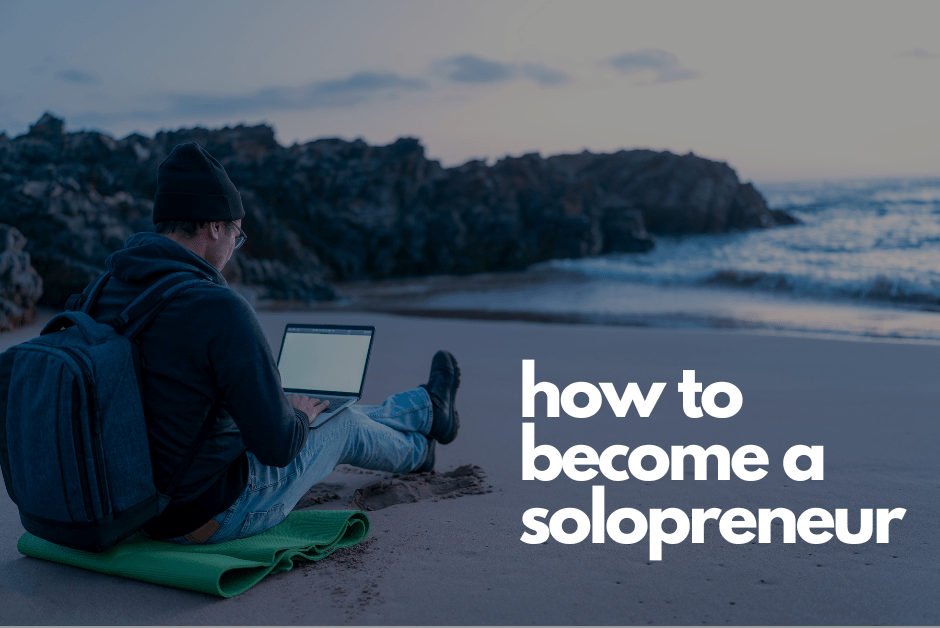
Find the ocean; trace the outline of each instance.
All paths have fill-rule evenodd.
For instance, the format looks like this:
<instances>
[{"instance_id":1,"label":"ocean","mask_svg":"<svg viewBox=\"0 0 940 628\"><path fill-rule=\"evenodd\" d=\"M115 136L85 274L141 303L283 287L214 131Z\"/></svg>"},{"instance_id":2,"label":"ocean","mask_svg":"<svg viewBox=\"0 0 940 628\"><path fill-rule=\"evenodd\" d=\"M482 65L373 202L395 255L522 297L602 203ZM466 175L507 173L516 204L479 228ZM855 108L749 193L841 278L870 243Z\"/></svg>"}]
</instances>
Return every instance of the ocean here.
<instances>
[{"instance_id":1,"label":"ocean","mask_svg":"<svg viewBox=\"0 0 940 628\"><path fill-rule=\"evenodd\" d=\"M802 222L795 226L717 235L658 237L655 249L647 253L608 255L594 258L555 260L534 266L524 272L346 286L346 293L355 302L380 309L444 315L666 327L742 329L782 333L846 336L858 339L886 339L940 343L940 178L880 179L755 184L773 209L784 209Z\"/></svg>"}]
</instances>

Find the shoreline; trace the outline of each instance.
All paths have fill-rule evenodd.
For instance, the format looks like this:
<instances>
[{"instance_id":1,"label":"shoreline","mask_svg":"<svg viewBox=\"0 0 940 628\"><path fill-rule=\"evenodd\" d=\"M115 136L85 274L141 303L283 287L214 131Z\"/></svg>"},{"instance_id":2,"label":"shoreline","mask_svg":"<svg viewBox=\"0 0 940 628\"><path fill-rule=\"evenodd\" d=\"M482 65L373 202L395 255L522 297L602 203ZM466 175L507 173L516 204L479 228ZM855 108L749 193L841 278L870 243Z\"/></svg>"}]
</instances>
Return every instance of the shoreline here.
<instances>
[{"instance_id":1,"label":"shoreline","mask_svg":"<svg viewBox=\"0 0 940 628\"><path fill-rule=\"evenodd\" d=\"M524 322L660 329L717 331L858 341L940 345L940 314L927 309L882 302L862 302L846 299L822 299L790 294L714 286L656 285L590 277L577 273L540 269L507 273L490 273L465 276L439 275L414 278L348 282L335 284L343 297L338 301L313 303L254 299L251 289L243 292L258 312L322 312L326 314L368 312L420 318Z\"/></svg>"},{"instance_id":2,"label":"shoreline","mask_svg":"<svg viewBox=\"0 0 940 628\"><path fill-rule=\"evenodd\" d=\"M294 313L300 316L321 314L334 318L346 314L358 317L373 314L412 319L426 319L446 321L527 323L592 328L603 328L697 333L707 335L725 335L771 337L863 343L933 346L940 346L940 338L929 338L868 335L836 330L820 331L774 328L746 324L734 319L708 319L659 316L646 318L634 318L603 315L515 311L489 311L466 309L432 309L381 307L366 307L359 305L328 306L289 301L262 301L252 304L258 315ZM39 306L33 323L0 333L0 350L36 337L44 326L59 310Z\"/></svg>"},{"instance_id":3,"label":"shoreline","mask_svg":"<svg viewBox=\"0 0 940 628\"><path fill-rule=\"evenodd\" d=\"M332 302L315 302L259 299L251 287L229 284L246 298L259 315L283 313L338 315L383 314L406 318L527 323L637 329L683 331L934 346L940 345L940 313L901 305L807 298L736 288L705 286L663 286L597 279L569 272L543 270L477 274L465 276L439 275L411 278L336 283L343 298ZM0 334L1 344L8 347L33 337L60 310L38 306L34 322ZM623 307L624 311L614 311L613 305Z\"/></svg>"}]
</instances>

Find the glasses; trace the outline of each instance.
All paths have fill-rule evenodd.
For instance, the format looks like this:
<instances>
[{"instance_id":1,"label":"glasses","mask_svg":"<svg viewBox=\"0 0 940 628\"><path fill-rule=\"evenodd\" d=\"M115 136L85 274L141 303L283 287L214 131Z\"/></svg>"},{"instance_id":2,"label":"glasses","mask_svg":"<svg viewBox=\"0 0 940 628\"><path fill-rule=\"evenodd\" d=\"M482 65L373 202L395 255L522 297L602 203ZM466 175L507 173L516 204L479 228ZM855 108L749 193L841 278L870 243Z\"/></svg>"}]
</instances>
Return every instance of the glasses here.
<instances>
[{"instance_id":1,"label":"glasses","mask_svg":"<svg viewBox=\"0 0 940 628\"><path fill-rule=\"evenodd\" d=\"M239 234L235 239L235 243L234 250L237 250L242 247L247 240L247 236L243 230L239 227L233 223L229 223L233 226L238 230Z\"/></svg>"}]
</instances>

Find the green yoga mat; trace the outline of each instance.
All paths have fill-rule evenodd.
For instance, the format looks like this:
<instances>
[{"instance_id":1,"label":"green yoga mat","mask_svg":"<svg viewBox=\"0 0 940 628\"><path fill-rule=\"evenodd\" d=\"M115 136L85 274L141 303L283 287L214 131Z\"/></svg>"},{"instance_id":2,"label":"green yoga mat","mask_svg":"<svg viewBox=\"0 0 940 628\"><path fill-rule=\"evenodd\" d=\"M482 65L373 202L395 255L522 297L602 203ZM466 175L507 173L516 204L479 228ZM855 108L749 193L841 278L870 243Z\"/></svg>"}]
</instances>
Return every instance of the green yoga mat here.
<instances>
[{"instance_id":1,"label":"green yoga mat","mask_svg":"<svg viewBox=\"0 0 940 628\"><path fill-rule=\"evenodd\" d=\"M114 575L226 597L231 597L244 592L269 574L292 569L295 560L318 561L337 549L350 547L359 543L367 536L370 525L367 515L360 511L300 511L290 513L282 523L257 536L209 545L183 545L153 540L137 535L100 554L63 547L26 533L19 538L18 550L25 555Z\"/></svg>"}]
</instances>

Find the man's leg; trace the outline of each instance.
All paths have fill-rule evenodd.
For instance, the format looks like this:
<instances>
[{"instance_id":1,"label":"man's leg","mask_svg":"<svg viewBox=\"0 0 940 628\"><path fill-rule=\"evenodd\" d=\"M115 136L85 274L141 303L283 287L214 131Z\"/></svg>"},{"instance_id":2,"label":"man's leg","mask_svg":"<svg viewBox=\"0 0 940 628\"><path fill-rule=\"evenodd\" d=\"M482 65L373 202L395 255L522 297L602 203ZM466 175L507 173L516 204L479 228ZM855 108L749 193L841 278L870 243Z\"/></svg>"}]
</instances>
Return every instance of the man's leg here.
<instances>
[{"instance_id":1,"label":"man's leg","mask_svg":"<svg viewBox=\"0 0 940 628\"><path fill-rule=\"evenodd\" d=\"M368 406L352 405L331 422L342 422L347 429L346 450L339 462L369 469L396 472L407 472L417 468L426 460L428 447L427 435L431 428L433 416L432 402L427 392L422 387L389 396L380 406Z\"/></svg>"},{"instance_id":2,"label":"man's leg","mask_svg":"<svg viewBox=\"0 0 940 628\"><path fill-rule=\"evenodd\" d=\"M457 416L453 398L459 383L459 369L451 353L440 351L433 357L428 385L390 396L381 406L351 406L321 427L309 432L307 442L297 458L284 468L263 465L249 452L249 481L243 493L229 509L215 517L202 528L219 526L205 542L216 543L258 534L280 523L309 489L332 472L337 464L344 463L371 469L402 473L433 468L434 441L450 442L457 433ZM169 541L187 544L193 542L184 536Z\"/></svg>"},{"instance_id":3,"label":"man's leg","mask_svg":"<svg viewBox=\"0 0 940 628\"><path fill-rule=\"evenodd\" d=\"M309 432L306 444L297 457L288 466L281 468L263 465L249 452L249 481L242 494L230 508L212 519L219 527L206 542L216 543L258 534L280 523L309 489L332 472L337 464L345 463L369 469L406 473L420 466L428 455L429 442L424 433L430 428L432 411L430 399L424 389L419 388L390 396L381 406L351 406L320 428ZM186 543L185 536L170 541Z\"/></svg>"}]
</instances>

